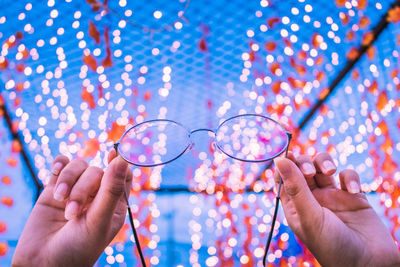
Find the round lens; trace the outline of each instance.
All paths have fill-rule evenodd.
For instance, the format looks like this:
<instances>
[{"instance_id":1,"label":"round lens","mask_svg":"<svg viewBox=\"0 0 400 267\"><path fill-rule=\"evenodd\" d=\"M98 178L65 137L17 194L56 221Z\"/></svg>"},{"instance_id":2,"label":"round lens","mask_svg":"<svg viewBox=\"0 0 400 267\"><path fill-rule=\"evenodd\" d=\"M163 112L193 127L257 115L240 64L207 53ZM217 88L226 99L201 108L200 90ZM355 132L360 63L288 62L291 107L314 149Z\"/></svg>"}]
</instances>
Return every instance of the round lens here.
<instances>
[{"instance_id":1,"label":"round lens","mask_svg":"<svg viewBox=\"0 0 400 267\"><path fill-rule=\"evenodd\" d=\"M283 152L287 148L288 139L285 128L272 119L261 115L240 115L225 121L218 127L216 137L216 143L220 150L229 156L243 161L258 162L269 160Z\"/></svg>"},{"instance_id":2,"label":"round lens","mask_svg":"<svg viewBox=\"0 0 400 267\"><path fill-rule=\"evenodd\" d=\"M188 130L181 125L175 122L167 120L154 120L135 125L125 133L121 139L118 149L119 152L122 157L133 164L140 166L155 166L164 164L173 160L180 156L188 148L190 144L189 134Z\"/></svg>"}]
</instances>

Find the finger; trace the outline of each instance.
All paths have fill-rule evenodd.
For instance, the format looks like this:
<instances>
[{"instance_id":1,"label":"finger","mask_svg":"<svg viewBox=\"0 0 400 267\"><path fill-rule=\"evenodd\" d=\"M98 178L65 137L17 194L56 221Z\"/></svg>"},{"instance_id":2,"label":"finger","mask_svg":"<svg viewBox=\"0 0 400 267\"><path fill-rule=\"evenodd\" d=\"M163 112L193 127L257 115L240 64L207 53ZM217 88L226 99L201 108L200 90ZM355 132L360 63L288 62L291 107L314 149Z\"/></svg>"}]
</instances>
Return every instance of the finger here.
<instances>
[{"instance_id":1,"label":"finger","mask_svg":"<svg viewBox=\"0 0 400 267\"><path fill-rule=\"evenodd\" d=\"M305 155L301 155L296 158L296 163L298 167L299 167L303 174L306 178L312 178L316 173L316 169L310 157L309 157Z\"/></svg>"},{"instance_id":2,"label":"finger","mask_svg":"<svg viewBox=\"0 0 400 267\"><path fill-rule=\"evenodd\" d=\"M315 199L310 190L305 180L303 175L298 167L291 161L287 159L283 158L276 158L274 161L277 169L283 181L284 190L294 204L296 210L297 210L301 224L307 227L320 223L321 215L321 207Z\"/></svg>"},{"instance_id":3,"label":"finger","mask_svg":"<svg viewBox=\"0 0 400 267\"><path fill-rule=\"evenodd\" d=\"M91 196L95 195L100 186L100 184L103 174L103 170L97 167L91 166L86 169L72 188L71 192L69 196L69 200L66 206L65 211L65 217L67 220L71 220L80 214L83 209L88 203L91 197Z\"/></svg>"},{"instance_id":4,"label":"finger","mask_svg":"<svg viewBox=\"0 0 400 267\"><path fill-rule=\"evenodd\" d=\"M129 204L125 198L125 196L123 196L120 198L120 202L118 203L113 216L114 216L114 220L118 220L116 228L118 228L119 229L122 225L124 221L127 211L127 207ZM128 167L126 178L126 182L125 189L127 193L127 197L129 197L129 193L131 188L132 178L132 172Z\"/></svg>"},{"instance_id":5,"label":"finger","mask_svg":"<svg viewBox=\"0 0 400 267\"><path fill-rule=\"evenodd\" d=\"M279 196L283 206L285 207L286 203L289 202L290 198L289 197L286 193L286 191L281 188ZM281 177L278 171L276 170L274 174L274 178L276 191L278 193ZM280 186L283 187L283 184Z\"/></svg>"},{"instance_id":6,"label":"finger","mask_svg":"<svg viewBox=\"0 0 400 267\"><path fill-rule=\"evenodd\" d=\"M128 198L129 196L129 194L132 187L133 174L131 169L129 168L128 167L126 178L125 189L125 193L126 191Z\"/></svg>"},{"instance_id":7,"label":"finger","mask_svg":"<svg viewBox=\"0 0 400 267\"><path fill-rule=\"evenodd\" d=\"M88 165L84 160L79 159L75 159L65 166L60 173L55 186L53 193L56 200L61 201L65 200L69 195L73 186L78 179L81 175L86 169Z\"/></svg>"},{"instance_id":8,"label":"finger","mask_svg":"<svg viewBox=\"0 0 400 267\"><path fill-rule=\"evenodd\" d=\"M88 211L88 220L95 224L99 229L103 229L109 225L112 216L115 210L117 204L124 193L126 180L126 175L128 167L128 163L119 156L111 161L104 174L101 182L99 190ZM109 218L109 220L101 220L99 222L98 218Z\"/></svg>"},{"instance_id":9,"label":"finger","mask_svg":"<svg viewBox=\"0 0 400 267\"><path fill-rule=\"evenodd\" d=\"M317 171L317 173L314 177L315 180L318 187L323 188L329 187L334 188L336 188L336 184L334 179L332 176L336 171L336 166L333 161L332 157L327 153L319 153L314 159L314 165Z\"/></svg>"},{"instance_id":10,"label":"finger","mask_svg":"<svg viewBox=\"0 0 400 267\"><path fill-rule=\"evenodd\" d=\"M278 189L278 188L280 181L281 178L278 172L275 172L274 175L274 180L276 185L276 189ZM296 162L296 158L293 153L292 151L288 151L286 158L292 160L290 161Z\"/></svg>"},{"instance_id":11,"label":"finger","mask_svg":"<svg viewBox=\"0 0 400 267\"><path fill-rule=\"evenodd\" d=\"M51 175L49 181L48 186L54 186L61 171L69 162L69 158L63 155L58 155L54 160L51 169Z\"/></svg>"},{"instance_id":12,"label":"finger","mask_svg":"<svg viewBox=\"0 0 400 267\"><path fill-rule=\"evenodd\" d=\"M275 171L274 174L275 187L277 192L278 193L279 193L280 198L282 201L282 203L289 201L289 198L285 192L286 191L281 189L280 192L278 192L281 180L282 179L278 171ZM294 162L296 162L296 158L293 153L292 151L288 151L286 158ZM281 186L282 188L282 185Z\"/></svg>"},{"instance_id":13,"label":"finger","mask_svg":"<svg viewBox=\"0 0 400 267\"><path fill-rule=\"evenodd\" d=\"M336 189L331 191L330 193L325 192L322 190L316 190L314 195L317 200L321 206L326 208L336 213L336 212L347 211L345 212L354 211L358 211L365 208L371 208L365 195L361 193L351 194L345 191Z\"/></svg>"},{"instance_id":14,"label":"finger","mask_svg":"<svg viewBox=\"0 0 400 267\"><path fill-rule=\"evenodd\" d=\"M294 163L296 161L296 157L294 155L292 151L288 151L288 153L286 157L287 158L293 161Z\"/></svg>"},{"instance_id":15,"label":"finger","mask_svg":"<svg viewBox=\"0 0 400 267\"><path fill-rule=\"evenodd\" d=\"M317 172L319 172L325 175L329 176L333 175L336 171L336 166L333 160L329 154L327 153L319 153L314 159L314 165L317 170Z\"/></svg>"},{"instance_id":16,"label":"finger","mask_svg":"<svg viewBox=\"0 0 400 267\"><path fill-rule=\"evenodd\" d=\"M300 169L301 170L310 189L311 190L315 190L313 189L317 188L317 184L314 178L316 174L316 169L314 166L313 162L310 157L303 155L301 155L296 158L296 164Z\"/></svg>"},{"instance_id":17,"label":"finger","mask_svg":"<svg viewBox=\"0 0 400 267\"><path fill-rule=\"evenodd\" d=\"M315 182L316 180L317 187L322 188L337 188L336 185L336 183L333 177L332 176L328 176L320 173L317 173L314 177Z\"/></svg>"},{"instance_id":18,"label":"finger","mask_svg":"<svg viewBox=\"0 0 400 267\"><path fill-rule=\"evenodd\" d=\"M113 148L111 149L110 150L108 156L108 162L110 165L110 163L117 155L117 153L115 149Z\"/></svg>"},{"instance_id":19,"label":"finger","mask_svg":"<svg viewBox=\"0 0 400 267\"><path fill-rule=\"evenodd\" d=\"M131 188L132 178L132 173L131 169L128 168L126 179L125 191L127 195L127 197L129 197L129 193ZM117 151L113 148L109 151L108 158L108 163L109 163L115 158L118 156L117 153ZM122 200L126 203L125 196L124 197Z\"/></svg>"},{"instance_id":20,"label":"finger","mask_svg":"<svg viewBox=\"0 0 400 267\"><path fill-rule=\"evenodd\" d=\"M358 175L356 171L348 169L347 169L340 172L339 176L341 188L343 190L353 194L360 193L361 191L360 180Z\"/></svg>"}]
</instances>

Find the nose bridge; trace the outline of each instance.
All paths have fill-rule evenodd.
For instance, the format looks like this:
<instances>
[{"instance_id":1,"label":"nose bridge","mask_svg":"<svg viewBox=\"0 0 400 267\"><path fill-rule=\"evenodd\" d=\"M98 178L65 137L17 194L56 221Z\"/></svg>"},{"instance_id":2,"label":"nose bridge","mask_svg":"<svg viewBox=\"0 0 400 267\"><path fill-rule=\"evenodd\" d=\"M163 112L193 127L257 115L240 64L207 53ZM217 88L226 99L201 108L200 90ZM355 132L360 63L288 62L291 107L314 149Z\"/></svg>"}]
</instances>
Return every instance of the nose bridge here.
<instances>
[{"instance_id":1,"label":"nose bridge","mask_svg":"<svg viewBox=\"0 0 400 267\"><path fill-rule=\"evenodd\" d=\"M196 129L191 131L190 134L192 135L194 133L203 131L206 132L210 132L214 134L214 135L216 134L215 130L210 129L206 128L199 128L201 129Z\"/></svg>"}]
</instances>

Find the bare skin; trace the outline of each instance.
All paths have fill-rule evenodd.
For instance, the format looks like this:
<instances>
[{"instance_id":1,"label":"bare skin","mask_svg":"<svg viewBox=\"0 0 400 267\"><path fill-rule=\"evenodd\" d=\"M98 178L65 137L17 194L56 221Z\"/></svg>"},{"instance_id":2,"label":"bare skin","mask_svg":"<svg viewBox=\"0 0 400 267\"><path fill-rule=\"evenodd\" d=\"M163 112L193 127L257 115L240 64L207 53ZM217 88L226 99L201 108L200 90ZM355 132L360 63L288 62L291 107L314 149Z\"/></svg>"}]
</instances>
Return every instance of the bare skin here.
<instances>
[{"instance_id":1,"label":"bare skin","mask_svg":"<svg viewBox=\"0 0 400 267\"><path fill-rule=\"evenodd\" d=\"M339 174L340 182L340 190L336 185L332 176L337 170L331 157L326 153L319 154L312 160L306 156L295 157L291 152L287 158L279 158L275 159L276 172L275 181L278 185L281 176L284 183L280 194L284 212L290 227L299 238L313 254L322 266L400 266L400 253L389 232L369 203L360 189L360 180L357 173L352 170L344 170Z\"/></svg>"},{"instance_id":2,"label":"bare skin","mask_svg":"<svg viewBox=\"0 0 400 267\"><path fill-rule=\"evenodd\" d=\"M43 192L35 206L22 234L13 258L12 266L92 266L123 224L126 213L126 205L123 194L124 190L130 190L132 175L126 163L111 150L109 157L109 165L105 172L95 167L89 167L82 159L69 162L66 157L60 156L55 159L52 170L53 174L48 185ZM307 156L294 157L290 152L287 159L281 158L275 160L277 170L275 180L277 184L282 177L283 185L281 192L282 205L290 227L323 266L400 266L400 254L391 236L360 190L360 181L357 173L351 170L345 170L340 173L341 190L337 188L331 175L335 173L336 167L328 153L319 154L313 161Z\"/></svg>"},{"instance_id":3,"label":"bare skin","mask_svg":"<svg viewBox=\"0 0 400 267\"><path fill-rule=\"evenodd\" d=\"M132 179L132 173L128 168L128 164L112 150L109 155L109 165L105 171L95 167L89 167L84 160L74 160L70 162L65 156L58 156L52 166L52 175L49 183L40 196L30 216L18 243L11 266L92 266L123 225L125 219L127 207L124 198L124 189L129 192Z\"/></svg>"}]
</instances>

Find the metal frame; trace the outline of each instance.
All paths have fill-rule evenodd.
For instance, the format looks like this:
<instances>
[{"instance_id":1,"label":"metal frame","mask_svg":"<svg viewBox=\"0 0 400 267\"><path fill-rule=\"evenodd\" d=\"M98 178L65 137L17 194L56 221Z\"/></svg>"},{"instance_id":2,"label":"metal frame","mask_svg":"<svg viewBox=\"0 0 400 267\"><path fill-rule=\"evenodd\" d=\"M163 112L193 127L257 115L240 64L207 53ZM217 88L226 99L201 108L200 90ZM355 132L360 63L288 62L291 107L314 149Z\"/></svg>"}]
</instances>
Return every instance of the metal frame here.
<instances>
[{"instance_id":1,"label":"metal frame","mask_svg":"<svg viewBox=\"0 0 400 267\"><path fill-rule=\"evenodd\" d=\"M172 120L164 119L152 119L154 120L150 120L142 122L131 127L127 130L124 133L121 137L114 145L114 147L117 153L118 154L126 161L133 165L141 167L154 167L164 165L171 162L175 160L184 154L191 147L193 143L192 143L190 138L191 132L187 130L187 128L180 123ZM170 122L176 124L180 126L188 132L188 137L189 143L182 152L181 152L175 157L165 162L154 164L138 164L131 161L126 158L125 158L123 154L119 153L119 146L121 141L128 132L134 128L135 128L146 123L150 123L153 122Z\"/></svg>"},{"instance_id":2,"label":"metal frame","mask_svg":"<svg viewBox=\"0 0 400 267\"><path fill-rule=\"evenodd\" d=\"M266 159L260 160L245 160L237 158L228 154L215 142L219 150L228 156L234 159L245 162L262 162L271 160L277 157L286 151L286 157L288 152L291 139L292 139L292 134L285 129L282 124L275 120L266 116L261 115L257 114L243 114L234 116L225 120L218 126L216 130L204 128L197 129L190 131L180 123L170 120L165 119L153 120L146 121L133 126L126 130L119 140L114 144L114 148L119 155L125 160L130 163L137 166L146 167L151 167L163 165L168 163L178 158L191 148L194 144L190 138L193 133L201 131L206 131L214 133L214 140L218 132L221 127L227 122L231 120L239 117L250 116L260 117L272 121L281 127L283 131L286 135L286 144L282 150L272 157ZM189 143L184 150L184 151L172 159L162 163L148 165L136 164L126 159L119 151L119 145L124 136L131 130L134 128L149 122L160 122L158 121L171 122L178 125L187 130ZM266 260L268 252L272 239L278 212L279 206L281 187L283 183L282 179L280 179L279 186L277 194L275 207L270 231L269 234L264 252L263 261L263 266L266 267ZM141 263L143 267L147 266L145 261L138 236L136 229L134 225L133 217L132 212L130 208L128 197L129 196L127 192L125 192L125 198L127 205L128 210L129 220L131 226L135 241L138 254L139 254Z\"/></svg>"},{"instance_id":3,"label":"metal frame","mask_svg":"<svg viewBox=\"0 0 400 267\"><path fill-rule=\"evenodd\" d=\"M141 167L154 167L164 165L173 161L177 159L191 149L194 143L191 139L192 134L196 132L202 131L206 131L214 133L214 140L217 148L223 153L229 157L243 162L247 162L258 163L268 161L280 155L285 151L286 151L289 144L289 138L290 132L288 132L282 124L275 120L269 117L263 115L257 114L241 114L229 118L220 123L218 127L214 130L206 128L201 128L189 131L185 126L178 122L172 120L164 119L155 119L142 122L133 126L126 130L119 140L113 145L119 155L126 161L133 165ZM218 143L216 139L217 134L221 127L226 123L232 120L241 117L257 117L265 119L273 122L278 125L281 129L286 135L286 143L284 147L278 152L274 156L259 160L251 160L241 159L231 155L224 151L222 147ZM135 128L140 126L146 123L151 123L153 122L167 122L175 124L181 127L187 131L188 135L188 144L183 151L176 156L171 159L164 162L152 164L142 164L133 162L128 159L121 152L120 154L119 146L121 142L128 132Z\"/></svg>"}]
</instances>

